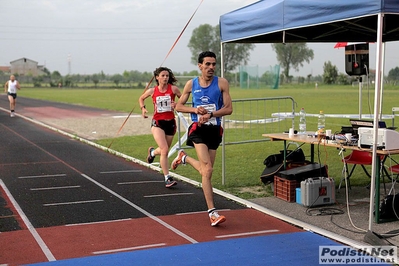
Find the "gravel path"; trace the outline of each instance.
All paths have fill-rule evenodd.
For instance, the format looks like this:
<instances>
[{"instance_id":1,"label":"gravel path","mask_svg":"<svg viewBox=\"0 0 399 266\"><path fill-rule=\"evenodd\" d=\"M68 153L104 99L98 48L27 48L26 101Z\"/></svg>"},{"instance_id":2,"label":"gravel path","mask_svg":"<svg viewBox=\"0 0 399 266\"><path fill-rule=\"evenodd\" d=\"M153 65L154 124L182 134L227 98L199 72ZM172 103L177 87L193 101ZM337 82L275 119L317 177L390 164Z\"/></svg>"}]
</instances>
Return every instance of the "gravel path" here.
<instances>
[{"instance_id":1,"label":"gravel path","mask_svg":"<svg viewBox=\"0 0 399 266\"><path fill-rule=\"evenodd\" d=\"M42 119L44 123L54 126L60 129L87 139L92 140L125 136L151 134L150 126L151 124L151 117L145 119L138 115L131 115L126 122L127 115L122 115L120 116L94 117L86 118L74 118L54 119L50 118Z\"/></svg>"}]
</instances>

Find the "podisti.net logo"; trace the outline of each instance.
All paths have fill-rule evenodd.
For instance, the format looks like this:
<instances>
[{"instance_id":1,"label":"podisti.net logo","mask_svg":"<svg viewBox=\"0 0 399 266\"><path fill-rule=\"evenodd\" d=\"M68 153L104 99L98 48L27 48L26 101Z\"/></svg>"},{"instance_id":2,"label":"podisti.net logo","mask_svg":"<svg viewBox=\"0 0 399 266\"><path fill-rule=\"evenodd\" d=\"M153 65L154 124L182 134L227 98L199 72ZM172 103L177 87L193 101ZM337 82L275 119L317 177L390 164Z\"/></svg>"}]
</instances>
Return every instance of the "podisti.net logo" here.
<instances>
[{"instance_id":1,"label":"podisti.net logo","mask_svg":"<svg viewBox=\"0 0 399 266\"><path fill-rule=\"evenodd\" d=\"M342 264L346 265L355 264L378 264L382 263L395 264L397 263L397 246L363 246L356 249L346 246L319 246L319 264Z\"/></svg>"}]
</instances>

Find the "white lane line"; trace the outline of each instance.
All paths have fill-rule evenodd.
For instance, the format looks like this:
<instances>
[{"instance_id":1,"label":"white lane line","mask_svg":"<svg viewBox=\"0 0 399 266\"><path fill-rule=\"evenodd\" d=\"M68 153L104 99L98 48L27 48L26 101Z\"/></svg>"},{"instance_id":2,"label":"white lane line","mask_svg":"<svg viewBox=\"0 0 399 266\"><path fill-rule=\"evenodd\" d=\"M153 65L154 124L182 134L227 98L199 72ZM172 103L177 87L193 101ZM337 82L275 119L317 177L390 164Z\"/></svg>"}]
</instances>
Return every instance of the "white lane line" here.
<instances>
[{"instance_id":1,"label":"white lane line","mask_svg":"<svg viewBox=\"0 0 399 266\"><path fill-rule=\"evenodd\" d=\"M196 214L203 213L207 213L207 211L198 211L196 212L192 212L182 213L178 213L174 215L187 215ZM218 212L225 211L231 211L231 209L217 209Z\"/></svg>"},{"instance_id":2,"label":"white lane line","mask_svg":"<svg viewBox=\"0 0 399 266\"><path fill-rule=\"evenodd\" d=\"M64 177L67 175L65 174L54 174L52 175L45 175L29 176L25 176L17 177L20 179L37 178L52 177Z\"/></svg>"},{"instance_id":3,"label":"white lane line","mask_svg":"<svg viewBox=\"0 0 399 266\"><path fill-rule=\"evenodd\" d=\"M77 186L65 186L55 187L51 187L35 188L30 188L31 191L35 191L50 190L65 189L78 188L82 187L79 185L75 185Z\"/></svg>"},{"instance_id":4,"label":"white lane line","mask_svg":"<svg viewBox=\"0 0 399 266\"><path fill-rule=\"evenodd\" d=\"M52 206L67 205L80 204L91 203L98 202L102 202L105 200L89 200L87 201L81 201L69 202L53 203L44 204L42 205L46 207L48 206Z\"/></svg>"},{"instance_id":5,"label":"white lane line","mask_svg":"<svg viewBox=\"0 0 399 266\"><path fill-rule=\"evenodd\" d=\"M121 185L136 184L154 183L161 183L161 182L163 183L164 181L132 181L130 182L120 182L116 184Z\"/></svg>"},{"instance_id":6,"label":"white lane line","mask_svg":"<svg viewBox=\"0 0 399 266\"><path fill-rule=\"evenodd\" d=\"M195 193L193 193L173 193L169 194L161 194L153 195L143 196L146 198L164 197L175 196L192 195Z\"/></svg>"},{"instance_id":7,"label":"white lane line","mask_svg":"<svg viewBox=\"0 0 399 266\"><path fill-rule=\"evenodd\" d=\"M109 220L105 221L91 222L85 223L71 224L67 224L63 226L72 226L89 225L97 224L110 223L124 221L128 221L133 219L131 218L127 218L125 219Z\"/></svg>"},{"instance_id":8,"label":"white lane line","mask_svg":"<svg viewBox=\"0 0 399 266\"><path fill-rule=\"evenodd\" d=\"M172 231L192 243L197 243L199 242L185 234L176 228L172 226L155 216L143 209L137 205L118 194L112 190L93 179L88 176L84 174L82 174L82 176L116 197L123 201L140 212Z\"/></svg>"},{"instance_id":9,"label":"white lane line","mask_svg":"<svg viewBox=\"0 0 399 266\"><path fill-rule=\"evenodd\" d=\"M232 237L245 236L252 235L263 234L279 232L279 230L274 229L272 230L268 230L258 231L242 233L232 234L226 235L214 236L217 238L227 238Z\"/></svg>"},{"instance_id":10,"label":"white lane line","mask_svg":"<svg viewBox=\"0 0 399 266\"><path fill-rule=\"evenodd\" d=\"M100 174L106 174L121 173L138 173L143 171L141 170L121 170L119 171L108 171L100 172Z\"/></svg>"},{"instance_id":11,"label":"white lane line","mask_svg":"<svg viewBox=\"0 0 399 266\"><path fill-rule=\"evenodd\" d=\"M136 247L124 248L109 250L100 251L92 252L94 254L103 254L119 252L135 250L141 249L145 249L150 248L163 246L167 245L164 243L158 243L160 244L155 244L139 246Z\"/></svg>"},{"instance_id":12,"label":"white lane line","mask_svg":"<svg viewBox=\"0 0 399 266\"><path fill-rule=\"evenodd\" d=\"M0 185L3 189L15 208L21 218L36 241L48 260L49 261L56 261L55 257L54 256L51 252L50 250L31 223L27 217L24 213L21 208L7 188L1 178L0 180Z\"/></svg>"}]
</instances>

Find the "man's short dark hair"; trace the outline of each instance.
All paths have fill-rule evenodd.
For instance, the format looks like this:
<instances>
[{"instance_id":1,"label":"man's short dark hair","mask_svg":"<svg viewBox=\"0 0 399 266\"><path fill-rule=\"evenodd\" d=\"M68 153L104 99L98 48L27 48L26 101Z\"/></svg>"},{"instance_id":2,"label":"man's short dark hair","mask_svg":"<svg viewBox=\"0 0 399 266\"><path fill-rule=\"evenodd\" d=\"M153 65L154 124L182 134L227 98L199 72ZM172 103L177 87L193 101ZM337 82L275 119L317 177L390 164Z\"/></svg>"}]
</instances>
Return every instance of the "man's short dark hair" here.
<instances>
[{"instance_id":1,"label":"man's short dark hair","mask_svg":"<svg viewBox=\"0 0 399 266\"><path fill-rule=\"evenodd\" d=\"M203 63L203 59L206 57L212 57L216 59L216 54L210 51L203 51L205 52L201 52L198 57L198 63L202 63L201 64Z\"/></svg>"}]
</instances>

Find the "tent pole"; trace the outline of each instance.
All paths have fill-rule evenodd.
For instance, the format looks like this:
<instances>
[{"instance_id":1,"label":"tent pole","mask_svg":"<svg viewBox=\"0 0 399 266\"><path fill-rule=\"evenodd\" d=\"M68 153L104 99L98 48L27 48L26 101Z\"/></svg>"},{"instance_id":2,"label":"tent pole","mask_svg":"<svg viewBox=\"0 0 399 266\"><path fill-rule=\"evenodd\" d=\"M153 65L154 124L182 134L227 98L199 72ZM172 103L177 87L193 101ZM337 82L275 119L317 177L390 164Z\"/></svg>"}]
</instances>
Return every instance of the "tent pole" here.
<instances>
[{"instance_id":1,"label":"tent pole","mask_svg":"<svg viewBox=\"0 0 399 266\"><path fill-rule=\"evenodd\" d=\"M359 119L362 119L362 86L363 88L362 83L362 76L359 76Z\"/></svg>"},{"instance_id":2,"label":"tent pole","mask_svg":"<svg viewBox=\"0 0 399 266\"><path fill-rule=\"evenodd\" d=\"M382 44L382 59L381 57L382 62L381 66L381 70L383 74L382 75L381 82L381 86L380 103L380 120L382 120L383 111L382 110L383 94L384 86L384 82L385 64L385 52L386 44L384 41Z\"/></svg>"},{"instance_id":3,"label":"tent pole","mask_svg":"<svg viewBox=\"0 0 399 266\"><path fill-rule=\"evenodd\" d=\"M383 14L379 12L378 16L377 31L377 40L376 63L375 86L374 113L373 134L372 157L372 165L371 182L370 195L369 218L369 230L372 231L373 216L373 212L375 209L375 217L377 224L379 219L379 212L378 208L379 200L379 185L380 180L376 180L376 174L379 167L377 164L377 154L376 154L378 138L378 127L380 104L381 80L382 42L383 22Z\"/></svg>"},{"instance_id":4,"label":"tent pole","mask_svg":"<svg viewBox=\"0 0 399 266\"><path fill-rule=\"evenodd\" d=\"M225 174L226 176L225 170L226 172L225 165L225 158L226 160L225 153L225 134L223 134L222 141L222 181L222 185L225 185ZM224 64L224 44L222 41L220 44L221 57L220 59L221 65L221 77L224 78L224 71L225 73ZM222 127L225 128L225 120L223 116L222 119Z\"/></svg>"}]
</instances>

